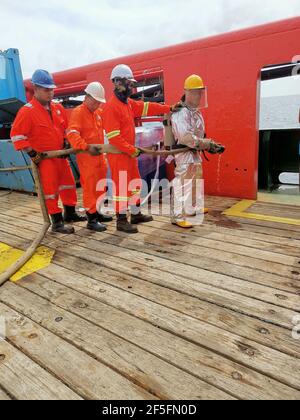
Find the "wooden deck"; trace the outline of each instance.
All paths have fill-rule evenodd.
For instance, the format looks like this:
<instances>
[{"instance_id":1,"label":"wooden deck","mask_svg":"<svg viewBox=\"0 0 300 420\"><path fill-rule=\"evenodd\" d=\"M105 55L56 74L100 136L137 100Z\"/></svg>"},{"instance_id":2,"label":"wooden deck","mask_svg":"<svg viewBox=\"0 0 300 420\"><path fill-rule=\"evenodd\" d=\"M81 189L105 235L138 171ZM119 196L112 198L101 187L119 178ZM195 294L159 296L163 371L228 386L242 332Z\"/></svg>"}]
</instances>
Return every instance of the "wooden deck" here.
<instances>
[{"instance_id":1,"label":"wooden deck","mask_svg":"<svg viewBox=\"0 0 300 420\"><path fill-rule=\"evenodd\" d=\"M114 222L105 234L93 234L80 225L76 226L76 234L69 237L48 234L42 245L55 250L55 256L49 266L15 283L10 281L0 288L0 316L6 319L6 341L0 341L0 399L242 399L300 399L300 341L292 337L293 319L300 311L300 226L225 216L221 213L239 201L215 197L206 199L211 211L203 225L188 232L182 231L171 225L167 218L157 217L154 222L140 227L140 234L128 237L116 232ZM0 242L19 249L26 249L42 224L37 198L15 193L4 196L0 191ZM263 203L263 213L288 218L299 218L300 208ZM257 204L253 212L259 211Z\"/></svg>"}]
</instances>

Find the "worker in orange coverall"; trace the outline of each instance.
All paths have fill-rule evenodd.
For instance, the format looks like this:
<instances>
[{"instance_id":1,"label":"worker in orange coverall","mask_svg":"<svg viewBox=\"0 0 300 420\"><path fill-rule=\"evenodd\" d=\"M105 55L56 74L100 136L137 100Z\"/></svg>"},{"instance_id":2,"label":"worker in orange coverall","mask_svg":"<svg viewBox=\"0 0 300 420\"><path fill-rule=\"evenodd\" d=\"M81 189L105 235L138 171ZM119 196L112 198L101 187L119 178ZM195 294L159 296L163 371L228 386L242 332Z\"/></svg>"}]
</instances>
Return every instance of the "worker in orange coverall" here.
<instances>
[{"instance_id":1,"label":"worker in orange coverall","mask_svg":"<svg viewBox=\"0 0 300 420\"><path fill-rule=\"evenodd\" d=\"M41 153L44 152L60 150L64 149L65 142L64 138L67 127L67 117L65 109L59 104L53 102L55 84L51 75L46 70L38 70L33 74L32 83L34 87L34 96L31 102L30 102L20 109L14 122L11 132L11 138L16 150L26 152L34 162L38 165L47 208L52 220L52 231L65 234L70 234L74 233L74 228L70 226L66 226L63 222L80 222L87 219L78 215L74 209L77 203L76 184L68 160L64 158L55 158L42 160ZM64 206L65 212L63 217L62 211L58 205L59 197L62 201Z\"/></svg>"},{"instance_id":2,"label":"worker in orange coverall","mask_svg":"<svg viewBox=\"0 0 300 420\"><path fill-rule=\"evenodd\" d=\"M104 87L98 82L91 82L85 90L86 96L84 103L80 106L74 109L71 116L67 133L68 140L74 149L89 152L82 154L77 154L77 161L80 172L80 178L83 191L83 199L87 214L88 222L87 229L98 232L106 231L107 229L103 223L113 221L112 217L102 214L97 211L97 201L106 195L107 164L106 159L93 145L100 145L104 144L104 135L102 123L102 115L101 104L106 103Z\"/></svg>"},{"instance_id":3,"label":"worker in orange coverall","mask_svg":"<svg viewBox=\"0 0 300 420\"><path fill-rule=\"evenodd\" d=\"M103 112L103 118L104 128L110 144L116 147L123 154L107 154L110 167L114 190L113 195L113 199L117 216L117 230L132 234L138 233L137 224L150 222L153 220L152 216L143 215L140 210L140 203L141 179L138 167L138 159L142 151L135 146L135 118L160 115L178 111L182 105L178 104L172 107L155 103L148 103L141 101L135 101L130 98L134 87L136 83L131 69L126 65L117 65L112 72L111 79L115 86L114 95L106 105ZM129 222L127 218L127 212L129 207L131 207L131 217ZM138 207L138 213L133 215L133 207Z\"/></svg>"}]
</instances>

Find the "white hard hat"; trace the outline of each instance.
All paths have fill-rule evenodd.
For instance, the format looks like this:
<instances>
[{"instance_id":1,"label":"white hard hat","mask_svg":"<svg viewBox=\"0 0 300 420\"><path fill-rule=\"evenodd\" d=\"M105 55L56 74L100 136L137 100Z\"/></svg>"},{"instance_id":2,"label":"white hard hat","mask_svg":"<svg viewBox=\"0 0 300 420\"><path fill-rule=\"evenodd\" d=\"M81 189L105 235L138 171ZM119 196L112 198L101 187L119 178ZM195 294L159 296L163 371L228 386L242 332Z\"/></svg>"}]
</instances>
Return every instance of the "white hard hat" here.
<instances>
[{"instance_id":1,"label":"white hard hat","mask_svg":"<svg viewBox=\"0 0 300 420\"><path fill-rule=\"evenodd\" d=\"M87 87L85 91L85 93L89 95L96 100L103 103L106 103L105 95L105 91L104 88L101 83L97 82L91 82Z\"/></svg>"},{"instance_id":2,"label":"white hard hat","mask_svg":"<svg viewBox=\"0 0 300 420\"><path fill-rule=\"evenodd\" d=\"M114 80L115 78L126 79L128 80L136 83L137 82L134 78L133 72L129 66L122 64L121 65L117 65L113 70L111 76L111 80Z\"/></svg>"}]
</instances>

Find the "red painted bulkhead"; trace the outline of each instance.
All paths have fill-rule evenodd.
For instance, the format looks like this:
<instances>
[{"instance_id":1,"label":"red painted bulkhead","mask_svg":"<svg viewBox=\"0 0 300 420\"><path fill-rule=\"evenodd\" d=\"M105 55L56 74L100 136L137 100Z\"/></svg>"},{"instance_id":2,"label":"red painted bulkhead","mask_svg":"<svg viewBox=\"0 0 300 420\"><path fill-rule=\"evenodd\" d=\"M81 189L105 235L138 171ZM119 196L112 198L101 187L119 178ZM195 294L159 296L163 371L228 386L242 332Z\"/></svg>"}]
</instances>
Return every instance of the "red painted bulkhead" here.
<instances>
[{"instance_id":1,"label":"red painted bulkhead","mask_svg":"<svg viewBox=\"0 0 300 420\"><path fill-rule=\"evenodd\" d=\"M257 198L258 166L259 134L258 129L259 119L260 73L262 68L268 65L292 62L295 56L300 55L300 17L233 32L183 44L108 61L54 74L55 81L58 86L57 93L75 93L81 90L83 86L92 81L99 80L104 84L108 97L112 92L112 85L109 79L112 68L117 64L124 63L130 65L138 76L148 70L163 69L166 103L175 103L183 94L183 83L186 77L195 72L202 76L208 88L209 108L204 111L208 136L226 145L227 151L221 158L212 156L209 162L204 162L205 189L207 194L214 195L253 199ZM28 80L25 85L29 87Z\"/></svg>"}]
</instances>

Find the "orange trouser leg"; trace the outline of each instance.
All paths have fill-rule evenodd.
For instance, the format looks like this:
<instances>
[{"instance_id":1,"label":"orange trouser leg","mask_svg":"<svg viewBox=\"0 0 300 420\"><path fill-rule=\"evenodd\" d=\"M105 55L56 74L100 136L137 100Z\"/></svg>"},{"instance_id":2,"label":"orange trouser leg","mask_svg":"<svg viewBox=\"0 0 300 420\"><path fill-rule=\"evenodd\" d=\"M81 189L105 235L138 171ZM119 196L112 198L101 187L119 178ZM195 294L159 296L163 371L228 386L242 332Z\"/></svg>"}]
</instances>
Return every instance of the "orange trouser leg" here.
<instances>
[{"instance_id":1,"label":"orange trouser leg","mask_svg":"<svg viewBox=\"0 0 300 420\"><path fill-rule=\"evenodd\" d=\"M102 199L106 196L107 184L107 164L105 158L102 156L90 156L85 154L77 156L77 161L80 172L80 179L83 190L83 200L85 209L91 214L95 214L98 209L100 213L101 203Z\"/></svg>"},{"instance_id":2,"label":"orange trouser leg","mask_svg":"<svg viewBox=\"0 0 300 420\"><path fill-rule=\"evenodd\" d=\"M113 184L113 199L116 213L123 214L127 211L129 204L132 204L133 197L135 197L135 204L138 200L138 195L140 190L141 180L138 168L138 160L126 155L108 155L108 160L111 171L111 175Z\"/></svg>"},{"instance_id":3,"label":"orange trouser leg","mask_svg":"<svg viewBox=\"0 0 300 420\"><path fill-rule=\"evenodd\" d=\"M58 179L59 175L59 166L58 159L50 159L48 160L43 160L39 165L39 169L41 181L42 186L45 197L46 204L48 211L49 215L55 214L63 212L58 205L59 193L59 183Z\"/></svg>"},{"instance_id":4,"label":"orange trouser leg","mask_svg":"<svg viewBox=\"0 0 300 420\"><path fill-rule=\"evenodd\" d=\"M66 206L76 206L77 202L77 198L76 185L75 181L70 165L69 161L65 159L58 159L59 171L58 183L59 195L63 204Z\"/></svg>"},{"instance_id":5,"label":"orange trouser leg","mask_svg":"<svg viewBox=\"0 0 300 420\"><path fill-rule=\"evenodd\" d=\"M133 159L134 161L131 166L130 169L130 177L131 181L130 181L128 190L129 192L130 197L129 204L131 206L139 206L140 204L140 195L142 188L142 182L138 166L138 159Z\"/></svg>"}]
</instances>

